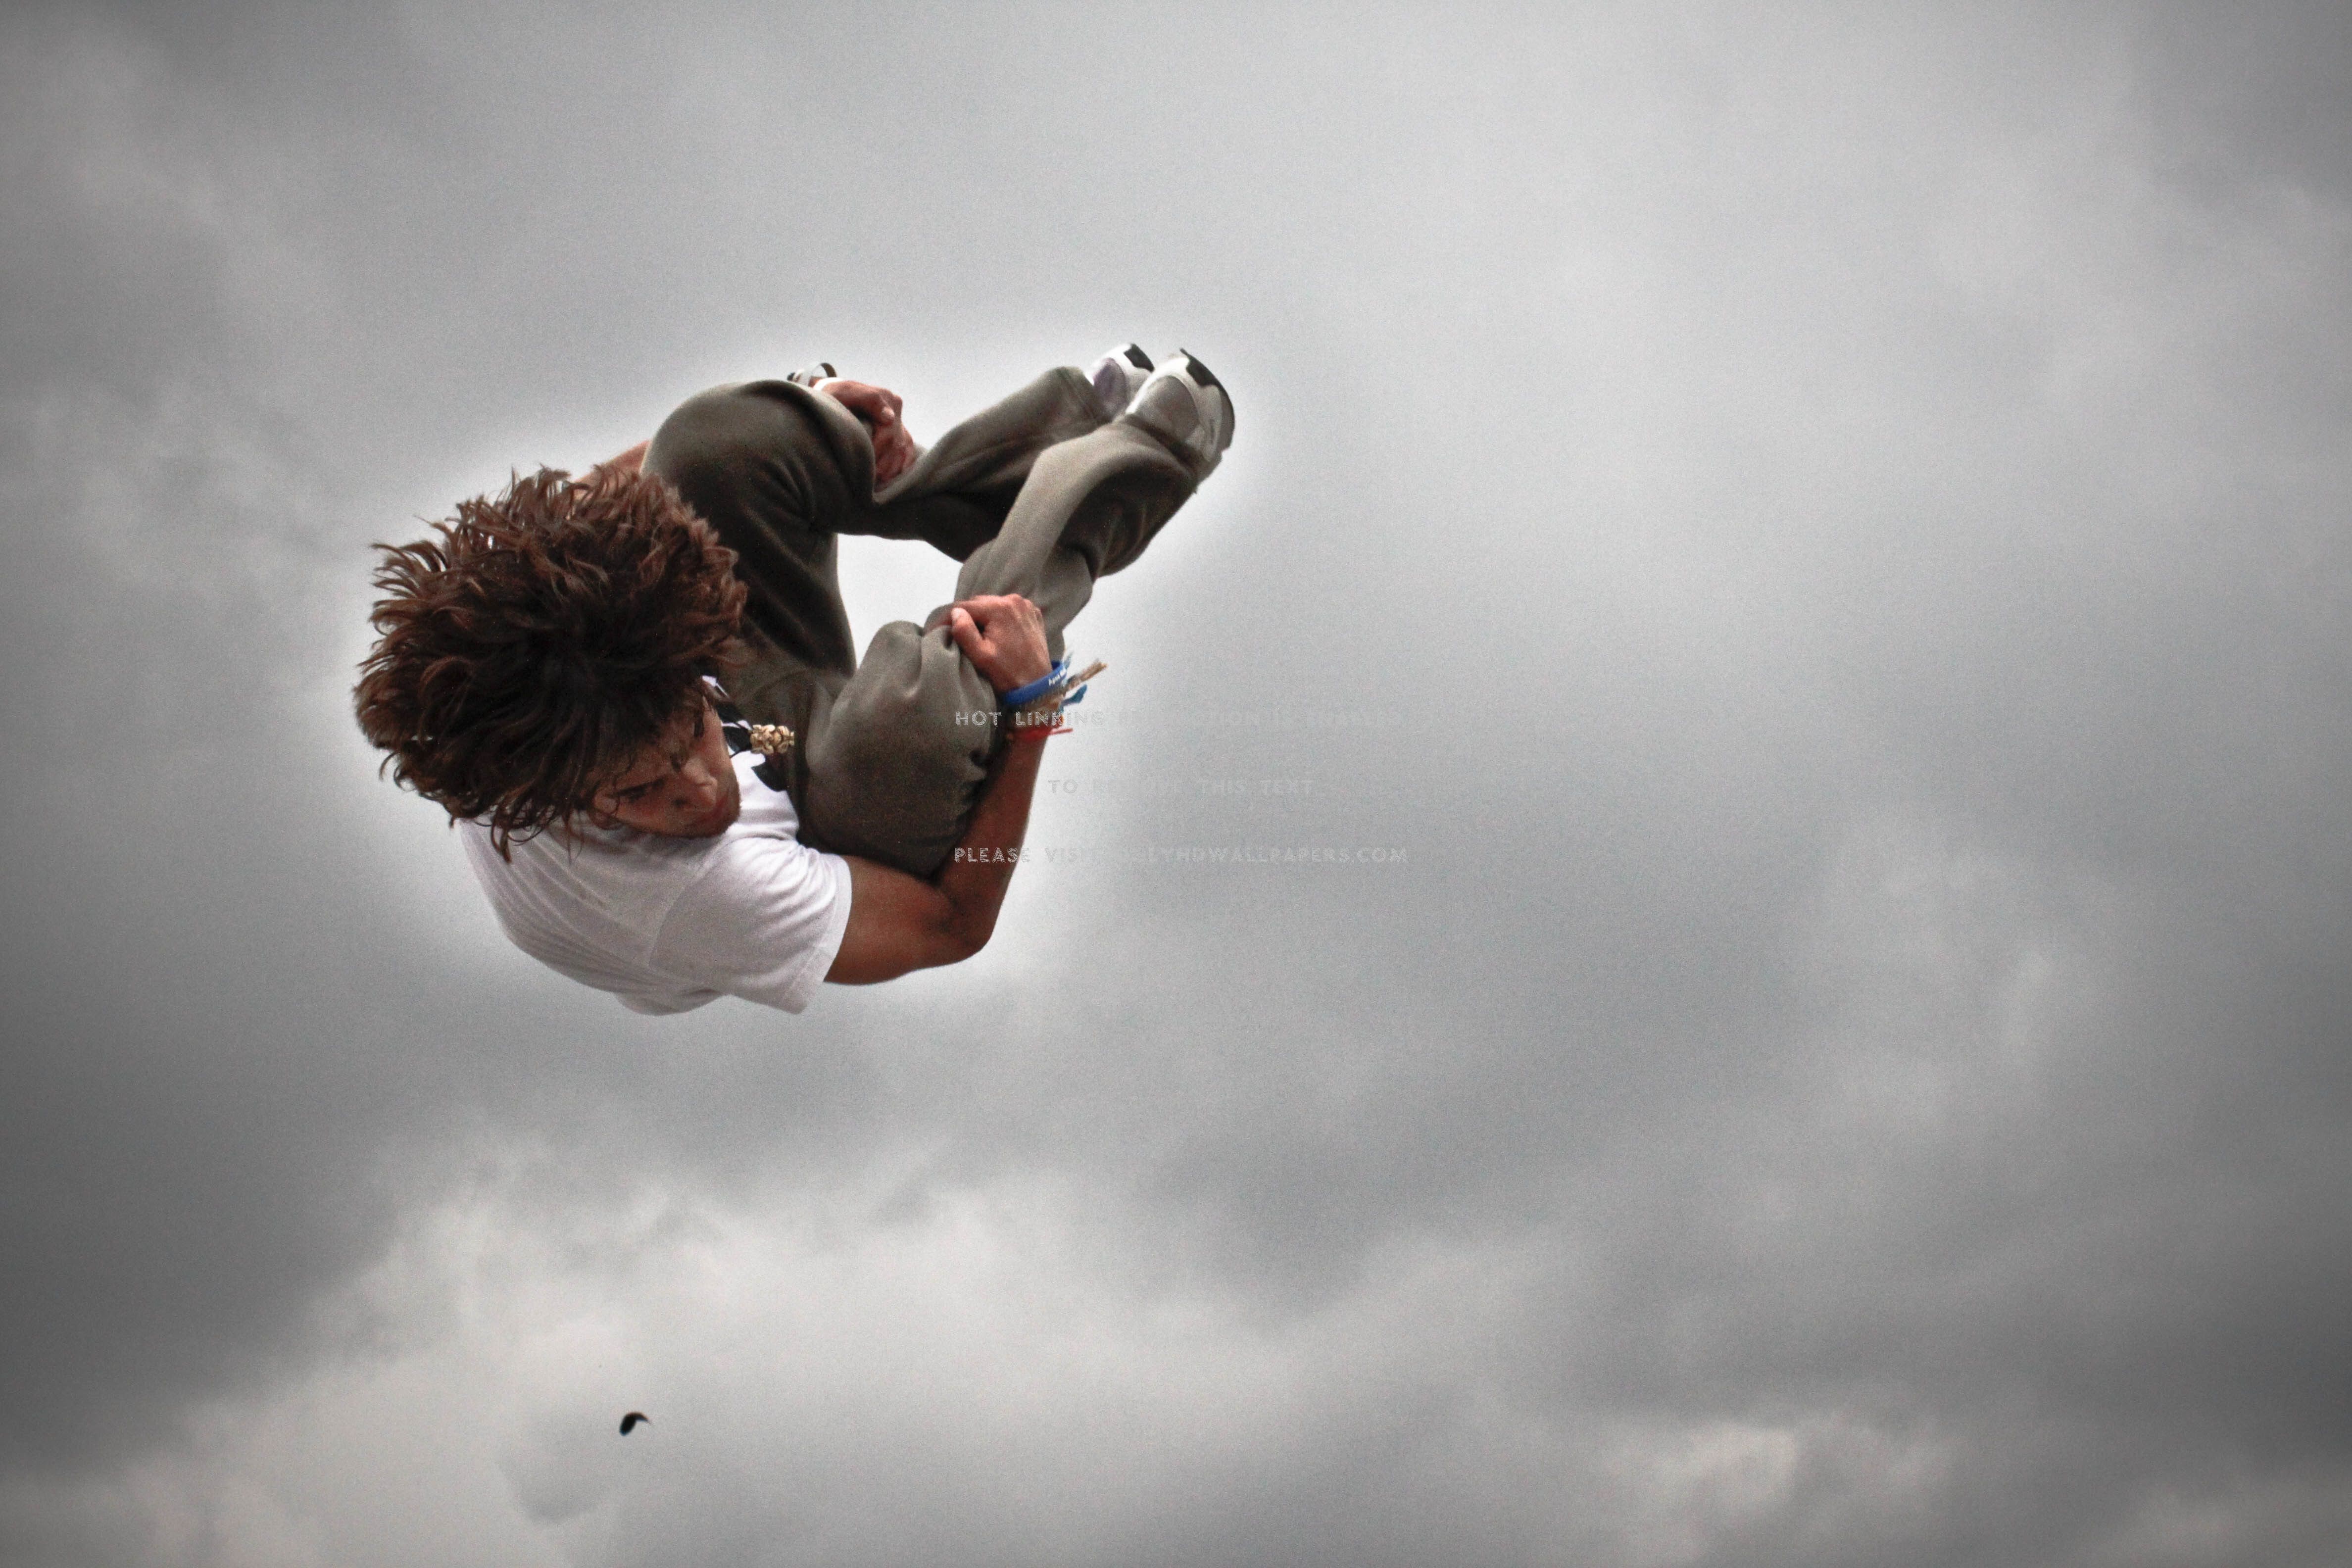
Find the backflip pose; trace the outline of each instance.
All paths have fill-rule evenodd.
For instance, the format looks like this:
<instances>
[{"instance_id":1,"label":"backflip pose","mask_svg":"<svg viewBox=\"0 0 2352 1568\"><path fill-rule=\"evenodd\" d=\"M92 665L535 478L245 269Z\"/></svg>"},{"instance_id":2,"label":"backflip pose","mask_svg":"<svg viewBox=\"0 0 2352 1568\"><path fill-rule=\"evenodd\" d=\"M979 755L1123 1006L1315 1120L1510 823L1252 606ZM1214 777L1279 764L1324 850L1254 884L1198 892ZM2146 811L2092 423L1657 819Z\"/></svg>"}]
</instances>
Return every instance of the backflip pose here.
<instances>
[{"instance_id":1,"label":"backflip pose","mask_svg":"<svg viewBox=\"0 0 2352 1568\"><path fill-rule=\"evenodd\" d=\"M1063 632L1100 576L1129 565L1223 457L1234 422L1225 388L1188 354L1160 369L1132 343L1082 370L1055 369L920 450L906 432L897 395L820 371L703 392L672 413L650 441L578 479L546 469L468 502L425 541L383 550L373 648L355 693L360 724L398 779L448 810L503 929L527 953L644 1013L677 1013L731 994L797 1013L824 980L866 984L968 958L989 941L1022 844L1044 743L1078 685L1063 658ZM954 602L916 625L890 623L856 657L835 573L837 535L920 539L963 563Z\"/></svg>"}]
</instances>

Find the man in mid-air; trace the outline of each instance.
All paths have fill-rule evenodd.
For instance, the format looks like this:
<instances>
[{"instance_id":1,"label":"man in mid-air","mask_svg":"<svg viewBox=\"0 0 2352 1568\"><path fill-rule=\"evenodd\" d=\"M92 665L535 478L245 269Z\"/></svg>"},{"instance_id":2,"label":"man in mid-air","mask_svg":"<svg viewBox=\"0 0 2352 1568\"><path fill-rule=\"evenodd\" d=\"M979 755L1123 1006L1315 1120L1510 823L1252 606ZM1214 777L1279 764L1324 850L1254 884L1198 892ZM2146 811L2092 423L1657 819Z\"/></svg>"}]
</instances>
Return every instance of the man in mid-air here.
<instances>
[{"instance_id":1,"label":"man in mid-air","mask_svg":"<svg viewBox=\"0 0 2352 1568\"><path fill-rule=\"evenodd\" d=\"M1189 354L1160 368L1130 343L1082 370L1055 369L921 449L906 431L897 395L819 371L712 389L687 401L646 443L577 479L547 468L467 502L424 541L382 550L373 648L355 692L360 724L396 777L448 811L503 930L532 957L646 1014L677 1013L730 994L797 1013L824 980L863 984L968 958L988 942L1021 847L1044 744L1077 687L1061 637L1100 576L1129 565L1218 462L1233 437L1233 405L1222 384ZM962 563L955 599L919 626L892 622L856 658L835 572L841 533L923 540Z\"/></svg>"}]
</instances>

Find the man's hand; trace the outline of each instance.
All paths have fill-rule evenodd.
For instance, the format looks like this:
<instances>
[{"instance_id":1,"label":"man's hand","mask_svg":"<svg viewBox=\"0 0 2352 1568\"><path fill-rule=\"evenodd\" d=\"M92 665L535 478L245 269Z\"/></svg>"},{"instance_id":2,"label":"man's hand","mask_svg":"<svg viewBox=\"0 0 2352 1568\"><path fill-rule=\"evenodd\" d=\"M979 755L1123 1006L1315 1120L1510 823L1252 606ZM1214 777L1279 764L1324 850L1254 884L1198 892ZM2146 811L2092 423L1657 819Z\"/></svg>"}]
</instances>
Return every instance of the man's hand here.
<instances>
[{"instance_id":1,"label":"man's hand","mask_svg":"<svg viewBox=\"0 0 2352 1568\"><path fill-rule=\"evenodd\" d=\"M898 477L915 460L915 443L902 422L903 401L898 395L881 387L836 377L816 383L815 389L843 405L869 427L875 457L875 482L877 491Z\"/></svg>"},{"instance_id":2,"label":"man's hand","mask_svg":"<svg viewBox=\"0 0 2352 1568\"><path fill-rule=\"evenodd\" d=\"M970 661L996 691L1003 693L1041 679L1052 670L1041 611L1032 602L1019 595L979 596L954 604L949 610L948 628Z\"/></svg>"}]
</instances>

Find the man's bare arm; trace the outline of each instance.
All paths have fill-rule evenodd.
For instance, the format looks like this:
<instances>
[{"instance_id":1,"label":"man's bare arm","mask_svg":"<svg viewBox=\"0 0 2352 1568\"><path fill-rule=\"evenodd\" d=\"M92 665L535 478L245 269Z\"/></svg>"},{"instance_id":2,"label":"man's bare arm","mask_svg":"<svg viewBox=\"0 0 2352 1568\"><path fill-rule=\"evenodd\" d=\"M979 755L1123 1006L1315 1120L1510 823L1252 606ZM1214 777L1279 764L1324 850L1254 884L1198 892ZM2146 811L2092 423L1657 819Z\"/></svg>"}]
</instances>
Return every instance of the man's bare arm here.
<instances>
[{"instance_id":1,"label":"man's bare arm","mask_svg":"<svg viewBox=\"0 0 2352 1568\"><path fill-rule=\"evenodd\" d=\"M959 963L979 952L990 941L1023 844L1044 748L1043 742L1024 741L1007 744L984 788L962 840L936 878L929 882L872 861L850 857L853 910L827 980L841 984L871 984L896 978L915 970Z\"/></svg>"}]
</instances>

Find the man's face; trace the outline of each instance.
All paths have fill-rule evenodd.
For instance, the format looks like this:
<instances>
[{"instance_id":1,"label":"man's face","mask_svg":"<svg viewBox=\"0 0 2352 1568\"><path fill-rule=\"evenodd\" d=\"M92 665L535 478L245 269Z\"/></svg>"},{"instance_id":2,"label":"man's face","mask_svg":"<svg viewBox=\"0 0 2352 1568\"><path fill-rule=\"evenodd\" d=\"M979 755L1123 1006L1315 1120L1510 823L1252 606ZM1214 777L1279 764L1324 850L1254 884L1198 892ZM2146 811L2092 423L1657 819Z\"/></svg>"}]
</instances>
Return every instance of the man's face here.
<instances>
[{"instance_id":1,"label":"man's face","mask_svg":"<svg viewBox=\"0 0 2352 1568\"><path fill-rule=\"evenodd\" d=\"M696 711L675 721L660 741L646 748L628 768L595 793L591 808L592 818L603 826L621 825L651 834L690 838L718 837L735 822L740 811L740 790L719 724L706 700Z\"/></svg>"}]
</instances>

